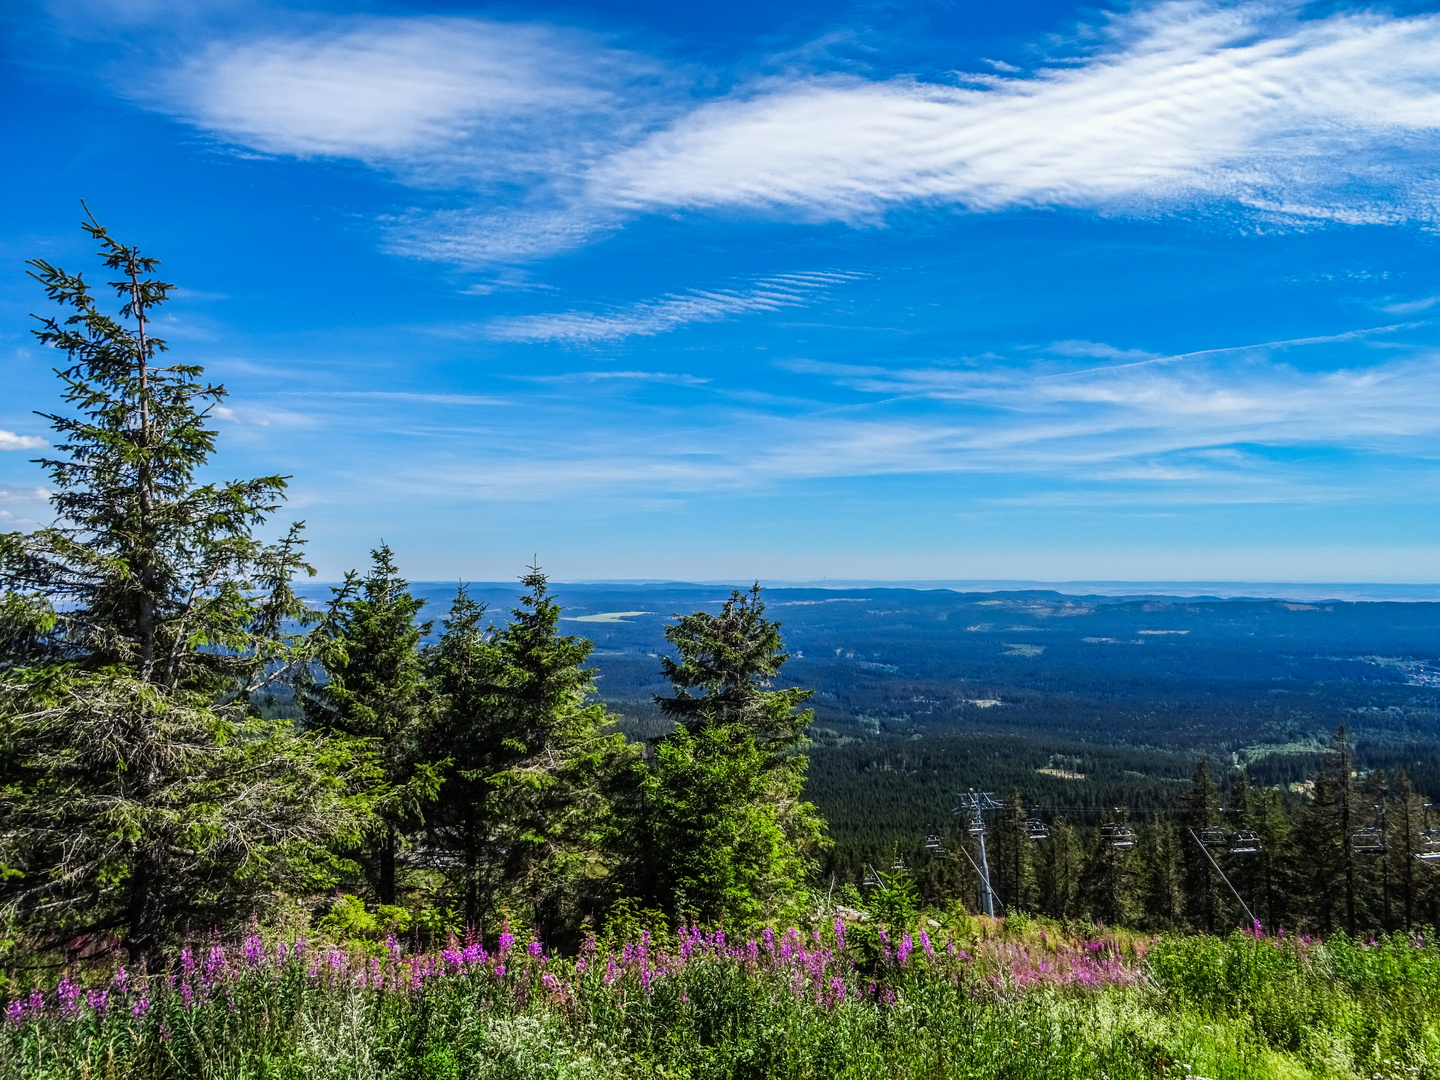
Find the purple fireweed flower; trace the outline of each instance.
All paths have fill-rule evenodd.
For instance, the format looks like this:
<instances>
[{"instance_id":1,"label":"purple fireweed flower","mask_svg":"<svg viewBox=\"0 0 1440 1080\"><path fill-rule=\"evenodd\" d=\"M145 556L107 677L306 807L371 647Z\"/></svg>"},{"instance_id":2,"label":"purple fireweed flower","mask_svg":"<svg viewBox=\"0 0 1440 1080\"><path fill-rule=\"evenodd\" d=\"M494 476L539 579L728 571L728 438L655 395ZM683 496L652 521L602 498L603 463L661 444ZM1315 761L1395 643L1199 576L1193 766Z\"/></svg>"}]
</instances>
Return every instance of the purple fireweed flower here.
<instances>
[{"instance_id":1,"label":"purple fireweed flower","mask_svg":"<svg viewBox=\"0 0 1440 1080\"><path fill-rule=\"evenodd\" d=\"M543 953L543 944L537 940L531 942L528 947L528 950L531 956L540 957Z\"/></svg>"},{"instance_id":2,"label":"purple fireweed flower","mask_svg":"<svg viewBox=\"0 0 1440 1080\"><path fill-rule=\"evenodd\" d=\"M126 970L123 966L118 968L116 973L112 980L113 987L119 992L123 992L127 986L128 976Z\"/></svg>"},{"instance_id":3,"label":"purple fireweed flower","mask_svg":"<svg viewBox=\"0 0 1440 1080\"><path fill-rule=\"evenodd\" d=\"M837 918L834 922L834 929L836 938L837 948L843 950L845 947L845 922L841 919Z\"/></svg>"},{"instance_id":4,"label":"purple fireweed flower","mask_svg":"<svg viewBox=\"0 0 1440 1080\"><path fill-rule=\"evenodd\" d=\"M98 1013L103 1014L107 1010L109 1002L109 992L105 990L92 990L87 993L87 1003L92 1010Z\"/></svg>"},{"instance_id":5,"label":"purple fireweed flower","mask_svg":"<svg viewBox=\"0 0 1440 1080\"><path fill-rule=\"evenodd\" d=\"M914 944L910 934L906 933L896 951L896 959L901 966L905 965L911 952L914 950Z\"/></svg>"},{"instance_id":6,"label":"purple fireweed flower","mask_svg":"<svg viewBox=\"0 0 1440 1080\"><path fill-rule=\"evenodd\" d=\"M401 953L401 949L399 944L395 937L391 933L386 940L386 946L387 952L392 960L398 959Z\"/></svg>"},{"instance_id":7,"label":"purple fireweed flower","mask_svg":"<svg viewBox=\"0 0 1440 1080\"><path fill-rule=\"evenodd\" d=\"M499 937L498 946L499 955L504 958L515 944L515 936L510 932L508 924L506 922Z\"/></svg>"},{"instance_id":8,"label":"purple fireweed flower","mask_svg":"<svg viewBox=\"0 0 1440 1080\"><path fill-rule=\"evenodd\" d=\"M775 937L773 929L767 926L763 929L762 936L765 949L773 955L775 951Z\"/></svg>"},{"instance_id":9,"label":"purple fireweed flower","mask_svg":"<svg viewBox=\"0 0 1440 1080\"><path fill-rule=\"evenodd\" d=\"M934 958L935 951L927 932L922 929L919 934L921 945L927 957Z\"/></svg>"},{"instance_id":10,"label":"purple fireweed flower","mask_svg":"<svg viewBox=\"0 0 1440 1080\"><path fill-rule=\"evenodd\" d=\"M143 996L136 1001L132 1009L132 1019L138 1020L144 1018L148 1013L150 1006L150 1000L147 996Z\"/></svg>"},{"instance_id":11,"label":"purple fireweed flower","mask_svg":"<svg viewBox=\"0 0 1440 1080\"><path fill-rule=\"evenodd\" d=\"M79 1009L78 1000L81 994L81 987L67 978L62 977L57 987L56 993L62 1015L71 1018L78 1014Z\"/></svg>"},{"instance_id":12,"label":"purple fireweed flower","mask_svg":"<svg viewBox=\"0 0 1440 1080\"><path fill-rule=\"evenodd\" d=\"M187 946L182 948L181 959L181 972L187 975L194 970L195 964L193 954L190 948Z\"/></svg>"},{"instance_id":13,"label":"purple fireweed flower","mask_svg":"<svg viewBox=\"0 0 1440 1080\"><path fill-rule=\"evenodd\" d=\"M506 972L506 966L502 963L496 966L495 971L495 977L500 978L504 976Z\"/></svg>"},{"instance_id":14,"label":"purple fireweed flower","mask_svg":"<svg viewBox=\"0 0 1440 1080\"><path fill-rule=\"evenodd\" d=\"M253 935L244 942L242 953L244 959L250 966L257 966L264 961L265 950L263 943L257 935Z\"/></svg>"}]
</instances>

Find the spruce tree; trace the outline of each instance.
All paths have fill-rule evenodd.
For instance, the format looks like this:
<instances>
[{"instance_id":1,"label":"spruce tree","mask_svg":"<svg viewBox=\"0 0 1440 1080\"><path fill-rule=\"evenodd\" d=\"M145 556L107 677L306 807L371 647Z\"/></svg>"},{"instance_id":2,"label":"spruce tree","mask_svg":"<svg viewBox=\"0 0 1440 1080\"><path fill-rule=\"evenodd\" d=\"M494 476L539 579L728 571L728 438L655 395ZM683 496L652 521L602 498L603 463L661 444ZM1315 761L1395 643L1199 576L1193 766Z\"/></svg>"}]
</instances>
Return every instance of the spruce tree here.
<instances>
[{"instance_id":1,"label":"spruce tree","mask_svg":"<svg viewBox=\"0 0 1440 1080\"><path fill-rule=\"evenodd\" d=\"M663 905L684 904L707 918L748 919L790 901L802 886L812 854L825 845L824 826L814 806L802 799L808 760L801 752L814 713L798 709L813 693L797 686L777 688L772 685L787 658L777 621L767 619L758 583L748 592L735 590L717 614L700 611L680 617L665 632L679 659L662 658L662 671L675 689L673 697L655 697L663 713L679 722L677 730L657 743L654 769L646 780L643 834L652 838L652 850L664 852L664 859L636 858L646 890Z\"/></svg>"},{"instance_id":2,"label":"spruce tree","mask_svg":"<svg viewBox=\"0 0 1440 1080\"><path fill-rule=\"evenodd\" d=\"M1027 829L1027 815L1019 789L1012 789L1000 814L994 834L994 885L1008 910L1021 911L1033 909L1034 884L1030 849L1032 845Z\"/></svg>"},{"instance_id":3,"label":"spruce tree","mask_svg":"<svg viewBox=\"0 0 1440 1080\"><path fill-rule=\"evenodd\" d=\"M1139 860L1144 901L1143 907L1149 923L1159 929L1174 930L1182 927L1184 916L1184 873L1182 855L1183 845L1174 823L1163 818L1150 824L1141 835Z\"/></svg>"},{"instance_id":4,"label":"spruce tree","mask_svg":"<svg viewBox=\"0 0 1440 1080\"><path fill-rule=\"evenodd\" d=\"M306 571L299 524L271 545L253 535L283 501L286 477L200 483L216 442L207 418L226 395L197 365L161 363L167 344L152 333L154 314L174 287L154 276L158 262L115 240L91 217L82 226L96 242L120 303L118 315L104 314L88 281L40 259L31 262L32 275L69 315L40 319L39 341L67 356L58 373L71 413L46 415L62 439L54 456L39 460L54 485L55 524L28 534L0 535L0 769L0 909L31 946L123 947L134 961L155 966L185 926L203 931L272 905L284 891L324 889L345 869L330 847L356 835L367 817L365 755L354 743L294 733L287 723L261 721L250 697L307 659L290 629L310 618L290 587L293 575Z\"/></svg>"},{"instance_id":5,"label":"spruce tree","mask_svg":"<svg viewBox=\"0 0 1440 1080\"><path fill-rule=\"evenodd\" d=\"M1310 918L1321 932L1330 932L1340 926L1354 937L1359 926L1357 857L1352 847L1352 837L1361 827L1360 803L1354 780L1354 751L1346 728L1342 726L1332 738L1322 766L1315 775L1313 799L1303 818L1299 851L1305 870L1306 904Z\"/></svg>"},{"instance_id":6,"label":"spruce tree","mask_svg":"<svg viewBox=\"0 0 1440 1080\"><path fill-rule=\"evenodd\" d=\"M1223 885L1206 855L1197 845L1205 830L1215 825L1218 811L1218 795L1207 762L1202 758L1196 765L1190 789L1183 798L1180 821L1183 832L1182 847L1184 864L1186 868L1185 883L1187 917L1192 927L1213 934L1224 917L1224 901L1220 894Z\"/></svg>"},{"instance_id":7,"label":"spruce tree","mask_svg":"<svg viewBox=\"0 0 1440 1080\"><path fill-rule=\"evenodd\" d=\"M1042 846L1037 868L1037 889L1040 911L1054 919L1069 919L1075 917L1077 912L1081 871L1081 849L1076 831L1063 816L1057 816L1049 829L1049 838Z\"/></svg>"},{"instance_id":8,"label":"spruce tree","mask_svg":"<svg viewBox=\"0 0 1440 1080\"><path fill-rule=\"evenodd\" d=\"M365 740L376 752L383 782L376 790L376 826L362 847L362 860L378 903L393 906L400 897L397 876L402 850L423 821L426 806L435 799L445 763L425 760L422 751L433 712L432 698L425 683L419 645L433 624L415 621L426 601L412 595L396 564L392 550L384 544L372 551L372 566L363 580L353 570L336 590L323 630L323 645L318 654L326 680L306 687L303 695L307 725L315 729Z\"/></svg>"},{"instance_id":9,"label":"spruce tree","mask_svg":"<svg viewBox=\"0 0 1440 1080\"><path fill-rule=\"evenodd\" d=\"M1130 925L1137 915L1136 900L1137 883L1133 862L1133 848L1118 846L1109 842L1102 829L1097 835L1081 874L1080 889L1083 903L1091 918L1107 925ZM1119 828L1128 828L1128 810L1120 808L1113 817L1110 824Z\"/></svg>"},{"instance_id":10,"label":"spruce tree","mask_svg":"<svg viewBox=\"0 0 1440 1080\"><path fill-rule=\"evenodd\" d=\"M514 905L546 936L553 939L596 917L617 890L612 878L625 820L622 811L633 794L638 753L613 726L616 718L595 700L594 669L583 666L595 645L584 638L558 634L561 609L537 566L520 580L526 590L509 623L488 637L478 630L478 612L461 602L434 657L445 698L444 727L454 761L450 771L463 782L451 800L442 800L442 818L469 847L462 849L474 872L475 887L489 887L488 903Z\"/></svg>"},{"instance_id":11,"label":"spruce tree","mask_svg":"<svg viewBox=\"0 0 1440 1080\"><path fill-rule=\"evenodd\" d=\"M495 721L493 703L501 691L504 663L495 641L496 629L485 621L486 608L459 588L438 642L424 651L427 680L437 699L435 721L428 733L428 756L434 760L447 756L452 760L437 800L427 815L426 830L431 845L454 854L454 862L445 868L447 884L457 900L467 926L481 926L498 891L498 810L495 787L489 781L518 752L504 745L507 735Z\"/></svg>"},{"instance_id":12,"label":"spruce tree","mask_svg":"<svg viewBox=\"0 0 1440 1080\"><path fill-rule=\"evenodd\" d=\"M1260 810L1256 817L1256 828L1263 846L1260 857L1261 891L1263 912L1257 908L1255 913L1272 932L1293 920L1294 883L1293 826L1279 790L1271 788L1264 792Z\"/></svg>"}]
</instances>

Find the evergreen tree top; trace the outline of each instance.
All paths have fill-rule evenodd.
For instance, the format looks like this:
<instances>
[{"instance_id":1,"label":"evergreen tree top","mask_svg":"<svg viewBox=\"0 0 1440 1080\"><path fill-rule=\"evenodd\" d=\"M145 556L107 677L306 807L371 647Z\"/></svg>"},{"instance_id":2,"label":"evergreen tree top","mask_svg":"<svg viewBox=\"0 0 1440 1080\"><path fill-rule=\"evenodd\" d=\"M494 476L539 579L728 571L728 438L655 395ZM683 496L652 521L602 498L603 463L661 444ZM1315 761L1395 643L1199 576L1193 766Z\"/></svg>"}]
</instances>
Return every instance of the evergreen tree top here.
<instances>
[{"instance_id":1,"label":"evergreen tree top","mask_svg":"<svg viewBox=\"0 0 1440 1080\"><path fill-rule=\"evenodd\" d=\"M252 534L283 502L286 476L201 484L195 478L216 447L209 416L226 394L223 386L206 382L199 365L156 363L166 344L149 331L155 312L174 286L153 276L159 262L116 240L91 216L82 226L99 245L98 256L118 276L107 283L121 302L115 317L104 313L84 276L32 259L30 273L69 315L39 318L38 341L65 354L67 363L57 369L71 414L43 414L61 438L55 455L37 460L52 480L55 523L33 533L0 535L0 587L7 595L0 669L57 661L95 669L118 664L143 680L212 691L273 676L285 623L311 620L289 584L296 573L312 572L301 557L303 542L298 523L278 544L264 545Z\"/></svg>"},{"instance_id":2,"label":"evergreen tree top","mask_svg":"<svg viewBox=\"0 0 1440 1080\"><path fill-rule=\"evenodd\" d=\"M767 619L758 581L749 591L734 590L717 614L701 611L676 616L676 622L665 630L667 640L675 647L679 660L661 657L662 672L676 689L674 697L655 697L663 712L693 730L726 724L741 724L753 730L761 747L776 753L800 745L813 714L795 712L814 692L798 687L773 688L772 683L789 657L783 646L780 621Z\"/></svg>"}]
</instances>

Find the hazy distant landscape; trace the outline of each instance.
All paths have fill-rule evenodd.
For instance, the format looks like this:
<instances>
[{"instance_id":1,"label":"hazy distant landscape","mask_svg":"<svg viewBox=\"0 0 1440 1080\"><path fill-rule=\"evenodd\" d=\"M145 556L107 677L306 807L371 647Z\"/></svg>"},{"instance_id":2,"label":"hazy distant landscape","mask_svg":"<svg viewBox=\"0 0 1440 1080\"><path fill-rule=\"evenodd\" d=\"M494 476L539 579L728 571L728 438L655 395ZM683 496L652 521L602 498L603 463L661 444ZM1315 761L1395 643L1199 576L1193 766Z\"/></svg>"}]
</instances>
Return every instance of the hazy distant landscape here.
<instances>
[{"instance_id":1,"label":"hazy distant landscape","mask_svg":"<svg viewBox=\"0 0 1440 1080\"><path fill-rule=\"evenodd\" d=\"M1339 596L1435 593L1434 587L1285 585L1283 598L1166 595L1132 586L1132 595L911 587L871 584L861 587L771 587L764 595L791 652L784 680L815 689L809 794L823 810L837 843L833 865L850 873L894 843L918 847L928 824L949 820L956 792L972 786L1004 793L1015 787L1036 807L1108 809L1171 806L1202 755L1218 766L1244 765L1252 784L1301 785L1316 771L1330 736L1343 724L1355 736L1359 763L1368 769L1405 769L1420 790L1440 790L1440 602L1335 599ZM717 609L731 587L683 583L557 584L563 631L592 639L599 692L632 738L652 738L668 730L651 696L668 692L657 658L666 652L664 630L676 612ZM515 589L503 583L481 583L468 589L499 620L515 602ZM453 584L419 583L412 590L429 601L421 617L441 620L456 590Z\"/></svg>"}]
</instances>

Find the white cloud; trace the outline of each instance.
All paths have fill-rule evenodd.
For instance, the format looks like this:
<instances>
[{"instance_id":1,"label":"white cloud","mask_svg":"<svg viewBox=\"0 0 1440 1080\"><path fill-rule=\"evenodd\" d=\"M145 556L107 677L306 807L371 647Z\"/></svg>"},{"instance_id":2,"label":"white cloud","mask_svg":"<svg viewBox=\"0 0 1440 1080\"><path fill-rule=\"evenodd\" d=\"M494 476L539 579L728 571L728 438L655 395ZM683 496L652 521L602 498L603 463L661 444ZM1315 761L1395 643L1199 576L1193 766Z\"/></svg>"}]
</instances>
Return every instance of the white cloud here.
<instances>
[{"instance_id":1,"label":"white cloud","mask_svg":"<svg viewBox=\"0 0 1440 1080\"><path fill-rule=\"evenodd\" d=\"M0 428L0 451L14 451L40 449L49 445L46 439L35 436L22 435Z\"/></svg>"},{"instance_id":2,"label":"white cloud","mask_svg":"<svg viewBox=\"0 0 1440 1080\"><path fill-rule=\"evenodd\" d=\"M614 340L637 335L647 336L671 331L690 323L716 321L746 313L769 312L806 305L819 291L864 277L856 272L823 271L775 275L738 288L720 288L672 294L603 313L573 311L563 313L520 316L497 320L488 326L487 335L498 340L525 342L554 341L577 343Z\"/></svg>"},{"instance_id":3,"label":"white cloud","mask_svg":"<svg viewBox=\"0 0 1440 1080\"><path fill-rule=\"evenodd\" d=\"M743 206L786 209L816 218L861 219L904 202L954 203L978 211L1016 206L1145 207L1208 199L1236 202L1274 214L1360 221L1433 216L1436 199L1433 139L1440 130L1440 17L1351 14L1300 22L1263 3L1227 7L1182 0L1113 18L1095 49L1072 65L1050 67L1029 77L986 76L969 88L900 79L813 78L757 88L742 96L704 106L666 130L598 165L591 179L596 198L634 208Z\"/></svg>"},{"instance_id":4,"label":"white cloud","mask_svg":"<svg viewBox=\"0 0 1440 1080\"><path fill-rule=\"evenodd\" d=\"M1286 223L1435 221L1440 212L1440 14L1405 17L1369 10L1303 20L1294 4L1170 0L1115 15L1059 45L1071 52L1028 73L1001 59L957 84L818 73L764 79L699 105L673 69L575 30L470 18L344 18L321 29L211 45L164 80L147 101L232 143L269 153L352 158L389 171L414 186L452 190L457 204L439 213L422 209L387 222L389 245L398 254L470 264L535 260L603 238L636 214L684 209L758 212L800 220L879 221L892 207L945 205L980 212L1016 207L1079 207L1107 213L1221 212ZM553 329L603 337L605 325L578 316Z\"/></svg>"},{"instance_id":5,"label":"white cloud","mask_svg":"<svg viewBox=\"0 0 1440 1080\"><path fill-rule=\"evenodd\" d=\"M351 158L400 172L416 184L431 185L541 173L550 181L581 166L639 120L640 85L655 81L659 65L645 57L611 48L589 34L559 27L468 18L419 17L339 19L322 31L215 43L158 83L145 100L228 141L270 154Z\"/></svg>"},{"instance_id":6,"label":"white cloud","mask_svg":"<svg viewBox=\"0 0 1440 1080\"><path fill-rule=\"evenodd\" d=\"M38 487L21 491L12 491L0 489L0 504L16 504L43 503L49 500L53 493L44 488Z\"/></svg>"}]
</instances>

